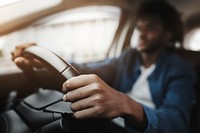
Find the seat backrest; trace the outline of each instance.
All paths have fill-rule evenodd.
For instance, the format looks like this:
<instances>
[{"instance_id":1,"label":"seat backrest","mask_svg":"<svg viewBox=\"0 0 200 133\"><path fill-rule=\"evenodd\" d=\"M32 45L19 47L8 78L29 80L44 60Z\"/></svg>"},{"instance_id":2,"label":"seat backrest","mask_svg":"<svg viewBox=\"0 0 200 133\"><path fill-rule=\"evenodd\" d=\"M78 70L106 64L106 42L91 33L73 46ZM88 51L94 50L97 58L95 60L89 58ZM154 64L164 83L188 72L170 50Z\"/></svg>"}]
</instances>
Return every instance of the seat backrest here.
<instances>
[{"instance_id":1,"label":"seat backrest","mask_svg":"<svg viewBox=\"0 0 200 133\"><path fill-rule=\"evenodd\" d=\"M190 129L190 133L200 133L200 51L193 51L182 49L175 49L175 53L176 53L184 58L190 63L195 67L193 68L197 71L196 72L198 78L197 83L195 89L196 90L197 102L195 106L193 108L191 116Z\"/></svg>"}]
</instances>

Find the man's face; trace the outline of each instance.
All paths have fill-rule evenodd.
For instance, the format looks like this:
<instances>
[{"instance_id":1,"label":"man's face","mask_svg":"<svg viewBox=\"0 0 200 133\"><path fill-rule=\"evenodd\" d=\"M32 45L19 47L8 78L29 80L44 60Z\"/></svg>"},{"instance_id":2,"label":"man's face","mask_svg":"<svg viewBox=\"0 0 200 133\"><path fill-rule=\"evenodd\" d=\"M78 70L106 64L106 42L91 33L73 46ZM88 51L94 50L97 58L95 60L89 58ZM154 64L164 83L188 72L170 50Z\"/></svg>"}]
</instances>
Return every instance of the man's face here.
<instances>
[{"instance_id":1,"label":"man's face","mask_svg":"<svg viewBox=\"0 0 200 133\"><path fill-rule=\"evenodd\" d=\"M161 47L162 47L164 41L166 37L164 28L162 22L157 18L159 17L152 16L148 16L150 17L146 17L140 18L137 22L136 27L139 33L139 40L138 49L142 52L151 53L156 51Z\"/></svg>"}]
</instances>

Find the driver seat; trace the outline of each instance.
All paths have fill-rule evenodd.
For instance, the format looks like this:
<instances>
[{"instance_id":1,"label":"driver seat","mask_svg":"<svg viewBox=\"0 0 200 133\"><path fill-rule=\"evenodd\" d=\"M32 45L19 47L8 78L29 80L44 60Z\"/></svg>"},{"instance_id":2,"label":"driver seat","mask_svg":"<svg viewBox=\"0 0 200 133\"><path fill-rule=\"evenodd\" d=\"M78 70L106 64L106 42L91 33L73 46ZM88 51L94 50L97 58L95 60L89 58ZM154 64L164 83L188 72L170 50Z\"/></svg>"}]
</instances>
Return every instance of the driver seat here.
<instances>
[{"instance_id":1,"label":"driver seat","mask_svg":"<svg viewBox=\"0 0 200 133\"><path fill-rule=\"evenodd\" d=\"M174 49L175 53L176 53L181 56L185 59L190 63L192 64L196 72L197 78L198 78L197 81L195 88L196 95L197 99L197 101L194 107L193 107L191 115L190 128L189 132L192 133L200 133L200 52L198 51L194 51L183 49Z\"/></svg>"}]
</instances>

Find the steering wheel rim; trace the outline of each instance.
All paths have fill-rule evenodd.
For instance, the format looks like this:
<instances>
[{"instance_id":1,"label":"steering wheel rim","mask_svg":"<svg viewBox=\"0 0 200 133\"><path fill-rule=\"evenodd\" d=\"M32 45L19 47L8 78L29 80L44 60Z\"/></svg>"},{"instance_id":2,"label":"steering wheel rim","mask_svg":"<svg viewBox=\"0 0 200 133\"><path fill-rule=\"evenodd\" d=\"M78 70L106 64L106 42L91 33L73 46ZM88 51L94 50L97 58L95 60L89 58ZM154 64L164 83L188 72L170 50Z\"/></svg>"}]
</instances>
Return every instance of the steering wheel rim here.
<instances>
[{"instance_id":1,"label":"steering wheel rim","mask_svg":"<svg viewBox=\"0 0 200 133\"><path fill-rule=\"evenodd\" d=\"M59 75L65 80L66 80L78 75L79 73L72 65L60 57L60 56L53 52L45 48L33 45L35 46L26 47L23 53L23 55L27 55L28 54L32 56L40 61L45 64L46 67L53 72Z\"/></svg>"}]
</instances>

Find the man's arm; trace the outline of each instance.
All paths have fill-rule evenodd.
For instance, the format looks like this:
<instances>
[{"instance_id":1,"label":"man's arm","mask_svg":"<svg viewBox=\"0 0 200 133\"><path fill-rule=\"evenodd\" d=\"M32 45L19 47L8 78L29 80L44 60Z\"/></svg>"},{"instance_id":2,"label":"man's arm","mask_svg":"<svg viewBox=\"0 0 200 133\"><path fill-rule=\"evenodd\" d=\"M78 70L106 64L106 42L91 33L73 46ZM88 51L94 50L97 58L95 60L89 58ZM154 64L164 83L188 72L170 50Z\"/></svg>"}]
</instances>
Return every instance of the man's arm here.
<instances>
[{"instance_id":1,"label":"man's arm","mask_svg":"<svg viewBox=\"0 0 200 133\"><path fill-rule=\"evenodd\" d=\"M71 108L74 112L74 116L78 119L93 118L107 118L111 119L119 116L126 117L130 117L134 119L135 128L136 127L144 127L146 118L145 119L144 112L142 106L132 99L130 98L126 95L118 91L117 91L109 86L102 80L96 75L92 74L88 75L82 75L75 77L72 78L66 81L63 85L63 92L65 93L64 98L63 96L64 101L68 101L72 102L71 107Z\"/></svg>"}]
</instances>

